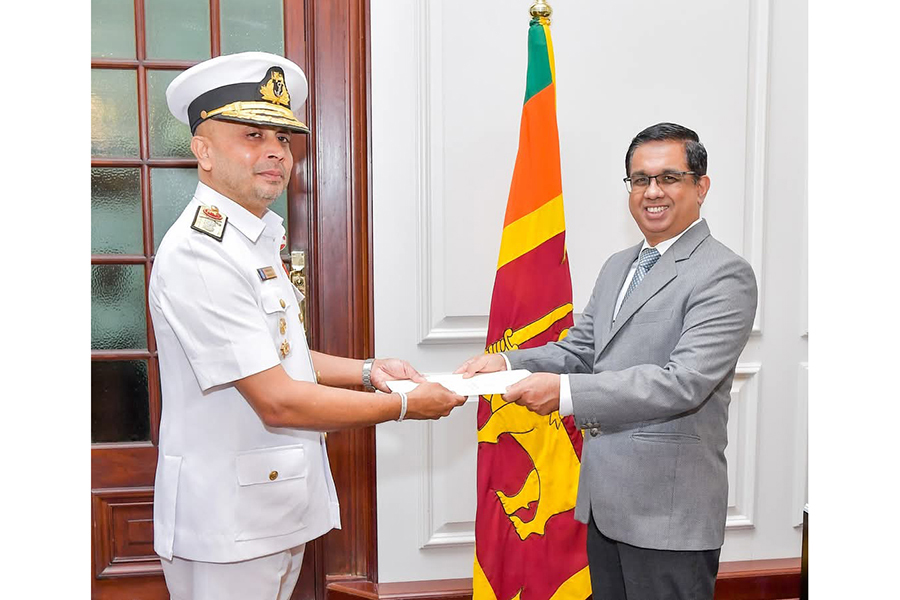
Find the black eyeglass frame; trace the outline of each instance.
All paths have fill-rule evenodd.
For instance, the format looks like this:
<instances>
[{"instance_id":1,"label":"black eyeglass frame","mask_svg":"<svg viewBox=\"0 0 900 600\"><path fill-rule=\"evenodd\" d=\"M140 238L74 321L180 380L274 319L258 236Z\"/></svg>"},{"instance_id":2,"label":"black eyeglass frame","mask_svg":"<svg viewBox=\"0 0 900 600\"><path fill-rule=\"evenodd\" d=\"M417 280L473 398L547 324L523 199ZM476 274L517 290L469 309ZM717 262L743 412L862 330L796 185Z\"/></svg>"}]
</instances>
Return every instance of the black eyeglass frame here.
<instances>
[{"instance_id":1,"label":"black eyeglass frame","mask_svg":"<svg viewBox=\"0 0 900 600\"><path fill-rule=\"evenodd\" d=\"M647 188L650 185L649 180L656 179L657 185L661 187L664 185L673 185L681 181L665 184L661 184L658 178L663 176L676 175L680 176L689 175L697 175L697 173L693 171L683 171L679 172L671 171L667 171L653 176L646 176L648 180ZM629 194L633 192L632 177L625 177L623 181Z\"/></svg>"}]
</instances>

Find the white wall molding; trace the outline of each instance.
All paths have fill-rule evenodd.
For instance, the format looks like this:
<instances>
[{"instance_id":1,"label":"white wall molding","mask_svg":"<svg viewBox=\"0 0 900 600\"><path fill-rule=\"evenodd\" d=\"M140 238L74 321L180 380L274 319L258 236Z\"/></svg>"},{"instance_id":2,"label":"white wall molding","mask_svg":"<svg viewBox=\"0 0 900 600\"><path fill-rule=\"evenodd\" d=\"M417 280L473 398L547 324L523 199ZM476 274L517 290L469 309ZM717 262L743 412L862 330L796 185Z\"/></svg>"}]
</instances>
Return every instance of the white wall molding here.
<instances>
[{"instance_id":1,"label":"white wall molding","mask_svg":"<svg viewBox=\"0 0 900 600\"><path fill-rule=\"evenodd\" d=\"M765 205L769 85L770 0L750 0L749 5L749 33L746 134L746 150L744 236L743 256L753 266L759 288L759 302L752 330L752 334L761 334L763 314L762 304L764 279L763 275L764 253L764 211Z\"/></svg>"},{"instance_id":2,"label":"white wall molding","mask_svg":"<svg viewBox=\"0 0 900 600\"><path fill-rule=\"evenodd\" d=\"M801 362L798 368L797 400L795 416L795 440L793 466L792 524L795 528L802 526L804 506L807 502L808 490L808 362Z\"/></svg>"},{"instance_id":3,"label":"white wall molding","mask_svg":"<svg viewBox=\"0 0 900 600\"><path fill-rule=\"evenodd\" d=\"M486 344L488 315L446 315L444 308L444 233L441 219L444 199L443 191L442 51L440 6L436 7L433 0L415 2L417 76L416 145L417 149L416 178L418 228L416 234L419 344ZM754 269L759 287L759 304L752 331L753 336L761 334L763 315L764 228L769 90L769 49L771 0L749 0L748 64L745 154L744 240L742 254Z\"/></svg>"},{"instance_id":4,"label":"white wall molding","mask_svg":"<svg viewBox=\"0 0 900 600\"><path fill-rule=\"evenodd\" d=\"M726 529L754 528L755 495L757 474L756 468L758 441L757 433L759 398L759 373L762 365L755 363L738 364L732 386L728 425L728 445L725 452L728 462L729 490Z\"/></svg>"},{"instance_id":5,"label":"white wall molding","mask_svg":"<svg viewBox=\"0 0 900 600\"><path fill-rule=\"evenodd\" d=\"M415 1L416 77L416 203L418 222L416 235L419 342L423 344L453 344L477 342L484 346L487 329L487 315L455 317L442 316L445 278L443 269L439 266L444 264L443 228L439 217L443 208L443 145L442 40L441 7L435 5L433 0Z\"/></svg>"},{"instance_id":6,"label":"white wall molding","mask_svg":"<svg viewBox=\"0 0 900 600\"><path fill-rule=\"evenodd\" d=\"M470 507L472 518L458 521L449 520L442 515L435 505L436 494L435 428L447 425L447 420L429 421L422 424L419 449L424 465L420 475L420 527L419 546L422 550L455 546L475 546L475 506ZM469 397L465 405L455 410L477 412L479 397ZM474 471L478 468L473 464L469 467ZM465 419L469 421L474 423L475 419ZM477 437L475 442L477 450ZM459 417L454 413L453 417Z\"/></svg>"}]
</instances>

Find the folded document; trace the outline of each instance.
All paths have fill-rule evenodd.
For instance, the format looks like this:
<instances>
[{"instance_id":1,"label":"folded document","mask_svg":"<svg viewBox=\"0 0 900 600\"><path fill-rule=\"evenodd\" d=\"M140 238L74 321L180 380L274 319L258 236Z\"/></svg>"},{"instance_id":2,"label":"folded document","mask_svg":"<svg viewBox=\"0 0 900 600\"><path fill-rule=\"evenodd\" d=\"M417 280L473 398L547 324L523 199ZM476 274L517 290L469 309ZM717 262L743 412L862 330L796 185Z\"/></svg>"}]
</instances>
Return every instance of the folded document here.
<instances>
[{"instance_id":1,"label":"folded document","mask_svg":"<svg viewBox=\"0 0 900 600\"><path fill-rule=\"evenodd\" d=\"M521 369L517 370L478 374L465 380L462 374L442 374L426 376L427 381L441 384L454 393L465 396L501 394L505 393L508 386L515 384L531 374L528 370ZM397 380L385 382L392 392L401 392L408 393L419 385L411 380Z\"/></svg>"}]
</instances>

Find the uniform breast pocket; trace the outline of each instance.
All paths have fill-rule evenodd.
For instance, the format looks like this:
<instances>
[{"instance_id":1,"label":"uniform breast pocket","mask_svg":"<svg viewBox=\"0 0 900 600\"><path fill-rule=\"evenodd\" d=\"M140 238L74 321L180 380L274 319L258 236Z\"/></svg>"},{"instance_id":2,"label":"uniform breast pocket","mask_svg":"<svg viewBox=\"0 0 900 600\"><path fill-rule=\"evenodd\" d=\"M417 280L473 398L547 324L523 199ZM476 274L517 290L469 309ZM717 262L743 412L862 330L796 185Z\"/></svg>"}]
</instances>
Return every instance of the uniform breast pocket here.
<instances>
[{"instance_id":1,"label":"uniform breast pocket","mask_svg":"<svg viewBox=\"0 0 900 600\"><path fill-rule=\"evenodd\" d=\"M295 302L292 295L280 293L280 290L274 289L263 291L261 298L261 305L267 316L272 334L274 339L279 339L283 338L288 325L287 320L287 316L290 308Z\"/></svg>"},{"instance_id":2,"label":"uniform breast pocket","mask_svg":"<svg viewBox=\"0 0 900 600\"><path fill-rule=\"evenodd\" d=\"M667 310L645 311L637 312L632 318L632 324L649 323L656 323L671 320L674 314L674 309L665 309Z\"/></svg>"},{"instance_id":3,"label":"uniform breast pocket","mask_svg":"<svg viewBox=\"0 0 900 600\"><path fill-rule=\"evenodd\" d=\"M288 446L251 451L238 454L236 460L237 482L238 487L235 520L237 541L263 538L289 534L305 527L303 517L309 503L307 478L308 462L303 446Z\"/></svg>"}]
</instances>

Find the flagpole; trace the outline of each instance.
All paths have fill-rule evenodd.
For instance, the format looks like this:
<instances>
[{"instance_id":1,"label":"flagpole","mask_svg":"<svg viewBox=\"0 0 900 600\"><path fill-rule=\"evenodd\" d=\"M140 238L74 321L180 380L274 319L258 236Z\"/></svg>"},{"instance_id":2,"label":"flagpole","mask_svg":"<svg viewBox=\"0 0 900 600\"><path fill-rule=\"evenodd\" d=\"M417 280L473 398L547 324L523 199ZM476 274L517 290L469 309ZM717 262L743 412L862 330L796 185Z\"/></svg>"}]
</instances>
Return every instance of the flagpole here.
<instances>
[{"instance_id":1,"label":"flagpole","mask_svg":"<svg viewBox=\"0 0 900 600\"><path fill-rule=\"evenodd\" d=\"M552 14L553 10L548 3L542 0L538 0L530 7L530 13L533 18L544 18L549 19Z\"/></svg>"}]
</instances>

